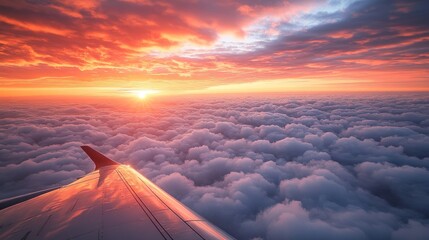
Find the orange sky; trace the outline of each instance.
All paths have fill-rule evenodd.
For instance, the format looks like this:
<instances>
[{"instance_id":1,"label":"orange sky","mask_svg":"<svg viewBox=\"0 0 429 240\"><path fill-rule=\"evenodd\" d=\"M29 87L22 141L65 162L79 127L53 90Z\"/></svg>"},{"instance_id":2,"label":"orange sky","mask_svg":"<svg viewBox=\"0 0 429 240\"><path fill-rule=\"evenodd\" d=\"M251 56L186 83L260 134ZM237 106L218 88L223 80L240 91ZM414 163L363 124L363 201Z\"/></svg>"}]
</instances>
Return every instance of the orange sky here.
<instances>
[{"instance_id":1,"label":"orange sky","mask_svg":"<svg viewBox=\"0 0 429 240\"><path fill-rule=\"evenodd\" d=\"M0 2L0 96L65 95L121 95L140 90L155 90L156 94L232 93L237 92L344 91L429 91L429 27L425 16L419 9L427 9L429 4L404 1L343 0L339 1L283 1L279 0L265 1L248 0L192 1L179 0L173 1L127 0L94 1L80 0L58 1L35 0L31 1L18 0Z\"/></svg>"}]
</instances>

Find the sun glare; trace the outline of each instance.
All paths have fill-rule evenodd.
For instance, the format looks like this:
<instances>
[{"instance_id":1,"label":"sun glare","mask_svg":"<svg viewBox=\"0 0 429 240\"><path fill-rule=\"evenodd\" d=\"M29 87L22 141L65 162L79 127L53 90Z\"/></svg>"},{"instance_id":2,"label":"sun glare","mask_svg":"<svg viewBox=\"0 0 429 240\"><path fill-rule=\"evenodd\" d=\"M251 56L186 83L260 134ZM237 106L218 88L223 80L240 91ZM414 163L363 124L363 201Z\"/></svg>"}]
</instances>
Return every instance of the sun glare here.
<instances>
[{"instance_id":1,"label":"sun glare","mask_svg":"<svg viewBox=\"0 0 429 240\"><path fill-rule=\"evenodd\" d=\"M148 95L155 94L159 92L160 91L154 90L134 90L136 91L132 91L130 92L136 96L136 97L140 99L144 99L148 97Z\"/></svg>"},{"instance_id":2,"label":"sun glare","mask_svg":"<svg viewBox=\"0 0 429 240\"><path fill-rule=\"evenodd\" d=\"M146 98L147 94L148 93L142 92L138 92L138 96L137 94L138 98L142 99Z\"/></svg>"}]
</instances>

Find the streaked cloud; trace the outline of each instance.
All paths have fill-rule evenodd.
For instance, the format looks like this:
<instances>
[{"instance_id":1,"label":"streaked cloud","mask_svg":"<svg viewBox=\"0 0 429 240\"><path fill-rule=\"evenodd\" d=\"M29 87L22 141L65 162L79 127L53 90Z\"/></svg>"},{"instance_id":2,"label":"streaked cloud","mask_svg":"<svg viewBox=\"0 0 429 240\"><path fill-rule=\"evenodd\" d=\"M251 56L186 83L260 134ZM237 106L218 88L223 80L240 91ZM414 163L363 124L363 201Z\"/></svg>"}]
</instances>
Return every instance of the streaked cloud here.
<instances>
[{"instance_id":1,"label":"streaked cloud","mask_svg":"<svg viewBox=\"0 0 429 240\"><path fill-rule=\"evenodd\" d=\"M50 83L41 79L56 78L61 87L77 87L84 82L92 87L119 87L133 81L138 89L143 82L155 84L154 88L174 85L176 90L199 90L220 85L282 79L284 85L290 80L313 79L324 82L333 90L348 90L346 86L335 82L353 80L358 88L366 90L427 90L429 32L426 17L429 7L427 3L420 1L355 0L303 1L139 1L21 1L5 1L0 4L1 68L2 87L50 87ZM194 87L188 88L187 80L195 82ZM71 77L72 81L62 81L64 76Z\"/></svg>"}]
</instances>

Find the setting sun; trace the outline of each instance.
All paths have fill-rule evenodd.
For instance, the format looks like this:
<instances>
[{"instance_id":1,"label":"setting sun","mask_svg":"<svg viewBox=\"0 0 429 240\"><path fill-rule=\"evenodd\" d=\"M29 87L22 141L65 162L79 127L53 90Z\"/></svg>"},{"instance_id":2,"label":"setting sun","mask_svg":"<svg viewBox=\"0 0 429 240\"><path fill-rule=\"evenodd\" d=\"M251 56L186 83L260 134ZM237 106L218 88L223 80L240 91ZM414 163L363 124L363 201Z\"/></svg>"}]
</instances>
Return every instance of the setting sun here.
<instances>
[{"instance_id":1,"label":"setting sun","mask_svg":"<svg viewBox=\"0 0 429 240\"><path fill-rule=\"evenodd\" d=\"M137 94L138 98L143 99L147 96L147 93L143 92L138 92L138 96Z\"/></svg>"},{"instance_id":2,"label":"setting sun","mask_svg":"<svg viewBox=\"0 0 429 240\"><path fill-rule=\"evenodd\" d=\"M136 97L140 99L144 99L148 97L148 95L159 93L159 91L155 90L134 90L136 91L132 91L130 92L136 96Z\"/></svg>"}]
</instances>

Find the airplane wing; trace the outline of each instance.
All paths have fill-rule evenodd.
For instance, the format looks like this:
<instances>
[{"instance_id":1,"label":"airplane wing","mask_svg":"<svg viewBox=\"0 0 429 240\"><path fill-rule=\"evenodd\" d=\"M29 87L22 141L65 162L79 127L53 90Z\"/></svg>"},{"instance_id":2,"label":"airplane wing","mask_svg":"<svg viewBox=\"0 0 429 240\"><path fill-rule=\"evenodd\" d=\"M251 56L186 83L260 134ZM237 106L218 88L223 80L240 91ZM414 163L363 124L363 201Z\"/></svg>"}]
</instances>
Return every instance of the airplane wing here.
<instances>
[{"instance_id":1,"label":"airplane wing","mask_svg":"<svg viewBox=\"0 0 429 240\"><path fill-rule=\"evenodd\" d=\"M116 162L87 146L82 146L83 150L87 153L96 165L96 170L70 184L20 203L0 210L0 239L71 239L75 240L94 239L229 239L233 238L204 219L158 187L131 167Z\"/></svg>"}]
</instances>

